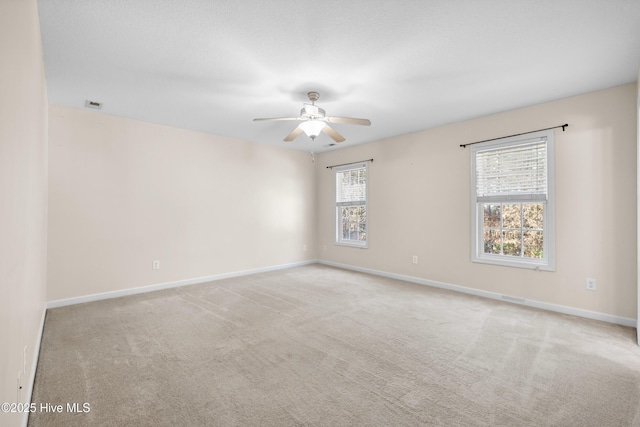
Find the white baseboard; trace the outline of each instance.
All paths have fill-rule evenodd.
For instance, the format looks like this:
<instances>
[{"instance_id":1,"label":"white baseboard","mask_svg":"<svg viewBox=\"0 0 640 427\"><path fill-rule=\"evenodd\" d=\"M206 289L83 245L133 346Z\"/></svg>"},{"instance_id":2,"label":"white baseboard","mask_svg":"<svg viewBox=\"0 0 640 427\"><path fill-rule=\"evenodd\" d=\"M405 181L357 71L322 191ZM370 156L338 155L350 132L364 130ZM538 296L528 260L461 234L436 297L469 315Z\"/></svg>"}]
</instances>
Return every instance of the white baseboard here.
<instances>
[{"instance_id":1,"label":"white baseboard","mask_svg":"<svg viewBox=\"0 0 640 427\"><path fill-rule=\"evenodd\" d=\"M573 307L533 300L525 299L478 289L429 280L421 278L365 268L332 262L330 261L319 260L318 263L330 266L396 279L418 284L430 286L498 300L565 314L622 325L630 327L637 327L638 321L634 319L581 309Z\"/></svg>"},{"instance_id":2,"label":"white baseboard","mask_svg":"<svg viewBox=\"0 0 640 427\"><path fill-rule=\"evenodd\" d=\"M224 279L238 277L255 274L285 269L317 263L317 259L299 262L254 269L213 275L151 285L101 293L93 294L77 297L48 301L45 306L48 309L89 302L149 292L178 287L209 282Z\"/></svg>"},{"instance_id":3,"label":"white baseboard","mask_svg":"<svg viewBox=\"0 0 640 427\"><path fill-rule=\"evenodd\" d=\"M31 366L30 375L27 387L24 403L30 404L31 402L37 367L39 356L39 351L41 346L41 342L43 334L44 326L46 315L46 307L43 306L42 311L41 320L33 352L33 358ZM28 412L23 414L21 425L23 427L27 427L29 414Z\"/></svg>"}]
</instances>

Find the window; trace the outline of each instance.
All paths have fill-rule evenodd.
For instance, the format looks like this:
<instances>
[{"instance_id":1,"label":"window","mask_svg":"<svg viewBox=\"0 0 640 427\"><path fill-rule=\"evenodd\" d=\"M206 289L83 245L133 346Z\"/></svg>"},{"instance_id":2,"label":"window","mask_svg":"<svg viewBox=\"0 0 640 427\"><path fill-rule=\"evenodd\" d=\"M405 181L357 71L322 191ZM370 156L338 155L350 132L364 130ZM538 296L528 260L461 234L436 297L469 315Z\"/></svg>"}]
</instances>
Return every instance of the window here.
<instances>
[{"instance_id":1,"label":"window","mask_svg":"<svg viewBox=\"0 0 640 427\"><path fill-rule=\"evenodd\" d=\"M472 219L472 261L518 267L539 269L553 271L555 267L554 256L554 228L553 131L545 131L474 145L472 149L472 189L471 193Z\"/></svg>"},{"instance_id":2,"label":"window","mask_svg":"<svg viewBox=\"0 0 640 427\"><path fill-rule=\"evenodd\" d=\"M367 178L368 168L366 162L334 168L336 184L336 244L362 247L367 247Z\"/></svg>"}]
</instances>

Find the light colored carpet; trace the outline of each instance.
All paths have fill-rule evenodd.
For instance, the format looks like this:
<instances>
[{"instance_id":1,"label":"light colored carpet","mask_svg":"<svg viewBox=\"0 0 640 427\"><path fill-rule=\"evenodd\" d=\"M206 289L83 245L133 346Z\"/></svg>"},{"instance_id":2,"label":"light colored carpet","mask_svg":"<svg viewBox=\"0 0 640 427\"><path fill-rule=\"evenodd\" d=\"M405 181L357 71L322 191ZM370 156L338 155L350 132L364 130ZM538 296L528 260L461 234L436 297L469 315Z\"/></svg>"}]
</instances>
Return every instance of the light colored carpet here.
<instances>
[{"instance_id":1,"label":"light colored carpet","mask_svg":"<svg viewBox=\"0 0 640 427\"><path fill-rule=\"evenodd\" d=\"M90 403L90 413L35 413L30 416L29 426L404 426L427 425L456 426L640 426L640 350L635 343L633 329L319 265L303 267L50 310L47 315L32 401L65 405L69 402Z\"/></svg>"}]
</instances>

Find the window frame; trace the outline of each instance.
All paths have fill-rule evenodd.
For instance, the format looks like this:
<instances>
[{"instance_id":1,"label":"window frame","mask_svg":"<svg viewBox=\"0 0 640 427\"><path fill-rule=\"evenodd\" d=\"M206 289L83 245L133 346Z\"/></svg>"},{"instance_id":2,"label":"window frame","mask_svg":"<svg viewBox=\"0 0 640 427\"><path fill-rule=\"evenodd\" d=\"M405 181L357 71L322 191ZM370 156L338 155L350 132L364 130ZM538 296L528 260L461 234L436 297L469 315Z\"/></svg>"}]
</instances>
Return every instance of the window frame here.
<instances>
[{"instance_id":1,"label":"window frame","mask_svg":"<svg viewBox=\"0 0 640 427\"><path fill-rule=\"evenodd\" d=\"M545 271L555 271L555 175L554 134L553 130L547 130L480 143L472 146L471 155L471 181L470 196L471 218L471 258L472 262ZM547 185L546 200L542 201L526 196L505 196L489 202L485 200L478 200L476 184L476 156L478 152L512 147L537 141L546 137L546 157ZM500 254L484 254L484 224L483 205L487 203L495 204L502 203L510 204L525 203L543 204L543 258L539 259Z\"/></svg>"},{"instance_id":2,"label":"window frame","mask_svg":"<svg viewBox=\"0 0 640 427\"><path fill-rule=\"evenodd\" d=\"M364 161L332 168L334 177L334 193L333 197L334 203L334 214L335 234L334 245L359 248L368 248L369 238L369 212L368 208L369 178L369 171L368 162ZM342 239L341 227L342 227L340 209L344 205L337 201L337 181L338 173L348 170L360 169L364 168L365 174L365 198L364 203L360 203L353 205L356 206L363 205L365 209L365 226L366 238L364 241L354 240L346 240Z\"/></svg>"}]
</instances>

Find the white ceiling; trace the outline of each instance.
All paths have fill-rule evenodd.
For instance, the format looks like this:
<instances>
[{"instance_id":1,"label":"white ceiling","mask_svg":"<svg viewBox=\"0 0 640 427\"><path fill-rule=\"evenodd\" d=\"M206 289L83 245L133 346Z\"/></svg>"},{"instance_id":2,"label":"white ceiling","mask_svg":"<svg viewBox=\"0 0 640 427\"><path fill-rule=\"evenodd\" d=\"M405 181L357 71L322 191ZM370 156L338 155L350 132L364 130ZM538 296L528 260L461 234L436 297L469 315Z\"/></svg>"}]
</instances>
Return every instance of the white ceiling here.
<instances>
[{"instance_id":1,"label":"white ceiling","mask_svg":"<svg viewBox=\"0 0 640 427\"><path fill-rule=\"evenodd\" d=\"M252 122L255 117L297 116L309 90L319 90L321 97L317 104L331 115L369 118L372 126L331 125L348 139L334 148L363 143L635 81L640 65L640 0L329 0L319 1L297 0L38 0L49 102L84 109L85 100L102 101L104 113L268 144L316 152L325 151L331 141L325 134L312 141L303 134L290 144L281 140L296 126L296 122Z\"/></svg>"}]
</instances>

